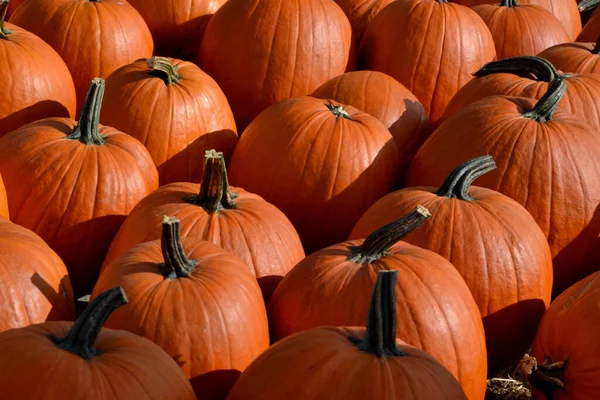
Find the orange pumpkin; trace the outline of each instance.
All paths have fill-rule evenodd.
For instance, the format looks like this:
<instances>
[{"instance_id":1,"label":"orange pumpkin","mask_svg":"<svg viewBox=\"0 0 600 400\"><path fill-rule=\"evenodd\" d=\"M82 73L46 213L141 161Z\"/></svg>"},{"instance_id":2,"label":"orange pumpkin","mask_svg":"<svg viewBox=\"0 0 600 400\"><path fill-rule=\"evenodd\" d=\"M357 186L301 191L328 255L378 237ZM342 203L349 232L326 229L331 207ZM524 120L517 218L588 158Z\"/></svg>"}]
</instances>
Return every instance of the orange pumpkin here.
<instances>
[{"instance_id":1,"label":"orange pumpkin","mask_svg":"<svg viewBox=\"0 0 600 400\"><path fill-rule=\"evenodd\" d=\"M587 12L591 12L590 16L583 29L577 38L577 42L592 42L596 40L600 34L600 10L598 7L600 1L596 0L584 0L579 3L579 10L583 13Z\"/></svg>"},{"instance_id":2,"label":"orange pumpkin","mask_svg":"<svg viewBox=\"0 0 600 400\"><path fill-rule=\"evenodd\" d=\"M14 222L34 231L52 247L67 265L76 296L88 294L98 275L99 268L111 242L120 226L136 203L158 187L158 174L150 156L142 144L130 136L98 123L105 82L99 78L92 81L79 122L63 118L53 118L41 120L5 135L0 141L0 169L6 188L11 218Z\"/></svg>"},{"instance_id":3,"label":"orange pumpkin","mask_svg":"<svg viewBox=\"0 0 600 400\"><path fill-rule=\"evenodd\" d=\"M600 73L600 35L595 42L577 42L560 44L549 48L540 53L538 56L547 60L552 63L555 67L565 72L578 74L591 73Z\"/></svg>"},{"instance_id":4,"label":"orange pumpkin","mask_svg":"<svg viewBox=\"0 0 600 400\"><path fill-rule=\"evenodd\" d=\"M202 174L202 158L206 150L215 149L224 153L225 159L228 160L238 139L234 119L226 98L214 80L192 63L160 57L154 57L150 59L141 59L120 68L109 76L106 81L106 90L101 122L131 135L142 142L148 150L158 168L160 185L175 182L198 182Z\"/></svg>"},{"instance_id":5,"label":"orange pumpkin","mask_svg":"<svg viewBox=\"0 0 600 400\"><path fill-rule=\"evenodd\" d=\"M368 298L380 270L399 270L396 292L400 295L396 298L398 324L395 335L410 345L420 348L433 356L458 379L469 399L474 400L483 398L485 392L487 359L485 345L485 336L480 313L467 286L456 269L447 260L435 253L400 241L432 215L424 207L419 207L400 219L379 229L364 240L347 241L315 252L296 265L284 278L272 296L267 309L273 339L278 340L303 331L321 326L359 326L367 318L369 306Z\"/></svg>"},{"instance_id":6,"label":"orange pumpkin","mask_svg":"<svg viewBox=\"0 0 600 400\"><path fill-rule=\"evenodd\" d=\"M354 39L357 44L360 44L361 40L368 25L375 16L384 8L394 0L335 0L335 1L345 13L349 20L351 26Z\"/></svg>"},{"instance_id":7,"label":"orange pumpkin","mask_svg":"<svg viewBox=\"0 0 600 400\"><path fill-rule=\"evenodd\" d=\"M3 217L7 219L9 218L9 214L8 203L7 199L6 192L3 181L1 175L0 176L0 217Z\"/></svg>"}]
</instances>

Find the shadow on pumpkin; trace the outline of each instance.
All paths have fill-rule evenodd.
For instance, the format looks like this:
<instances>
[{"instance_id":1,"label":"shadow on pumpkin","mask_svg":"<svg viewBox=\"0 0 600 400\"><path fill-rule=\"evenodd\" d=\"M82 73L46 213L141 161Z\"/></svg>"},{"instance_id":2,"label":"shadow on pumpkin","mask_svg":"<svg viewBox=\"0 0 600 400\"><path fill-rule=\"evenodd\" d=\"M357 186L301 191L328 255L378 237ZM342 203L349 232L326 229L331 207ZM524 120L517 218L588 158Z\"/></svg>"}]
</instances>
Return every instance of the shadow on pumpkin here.
<instances>
[{"instance_id":1,"label":"shadow on pumpkin","mask_svg":"<svg viewBox=\"0 0 600 400\"><path fill-rule=\"evenodd\" d=\"M257 279L259 285L262 293L265 304L266 305L269 301L273 293L283 278L283 276L277 275L270 275L268 276L264 276Z\"/></svg>"},{"instance_id":2,"label":"shadow on pumpkin","mask_svg":"<svg viewBox=\"0 0 600 400\"><path fill-rule=\"evenodd\" d=\"M75 305L70 280L68 275L66 275L61 279L58 293L41 275L40 276L37 272L32 275L30 279L32 283L46 298L52 306L52 307L45 321L75 321Z\"/></svg>"},{"instance_id":3,"label":"shadow on pumpkin","mask_svg":"<svg viewBox=\"0 0 600 400\"><path fill-rule=\"evenodd\" d=\"M13 113L1 119L0 120L0 137L29 123L43 119L53 117L59 117L70 118L69 112L64 105L56 101L48 100L44 100Z\"/></svg>"},{"instance_id":4,"label":"shadow on pumpkin","mask_svg":"<svg viewBox=\"0 0 600 400\"><path fill-rule=\"evenodd\" d=\"M207 14L187 21L174 27L166 28L173 32L177 32L180 34L171 36L162 41L155 41L155 54L165 57L170 57L186 61L197 62L197 53L199 49L204 32L213 14ZM164 35L164 28L161 33Z\"/></svg>"},{"instance_id":5,"label":"shadow on pumpkin","mask_svg":"<svg viewBox=\"0 0 600 400\"><path fill-rule=\"evenodd\" d=\"M241 374L241 371L235 370L216 370L191 378L190 382L195 392L199 399L208 400L221 400L226 398L226 397Z\"/></svg>"}]
</instances>

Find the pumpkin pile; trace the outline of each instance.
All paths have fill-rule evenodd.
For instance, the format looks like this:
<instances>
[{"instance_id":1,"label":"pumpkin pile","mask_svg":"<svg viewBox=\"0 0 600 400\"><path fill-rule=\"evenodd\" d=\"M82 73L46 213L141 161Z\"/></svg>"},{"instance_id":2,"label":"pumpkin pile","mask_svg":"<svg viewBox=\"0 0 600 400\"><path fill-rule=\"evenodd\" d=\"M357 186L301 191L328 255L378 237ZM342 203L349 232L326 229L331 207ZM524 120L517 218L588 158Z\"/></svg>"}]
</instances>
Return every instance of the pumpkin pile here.
<instances>
[{"instance_id":1,"label":"pumpkin pile","mask_svg":"<svg viewBox=\"0 0 600 400\"><path fill-rule=\"evenodd\" d=\"M115 0L0 0L0 202L0 397L9 399L304 400L578 400L600 398L600 65L600 0Z\"/></svg>"}]
</instances>

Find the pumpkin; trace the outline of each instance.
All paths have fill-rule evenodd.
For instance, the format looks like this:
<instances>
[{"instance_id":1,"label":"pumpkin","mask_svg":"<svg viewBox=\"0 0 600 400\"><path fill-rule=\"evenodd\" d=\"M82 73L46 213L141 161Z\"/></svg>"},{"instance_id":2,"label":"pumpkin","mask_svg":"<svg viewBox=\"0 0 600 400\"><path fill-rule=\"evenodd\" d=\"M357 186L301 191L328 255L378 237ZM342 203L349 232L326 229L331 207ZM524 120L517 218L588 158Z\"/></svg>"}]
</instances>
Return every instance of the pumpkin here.
<instances>
[{"instance_id":1,"label":"pumpkin","mask_svg":"<svg viewBox=\"0 0 600 400\"><path fill-rule=\"evenodd\" d=\"M180 235L180 222L177 218L165 217L162 224L162 239L140 244L132 248L110 264L103 272L91 295L92 299L112 287L121 286L128 295L129 303L114 312L107 320L106 327L128 331L147 338L158 345L176 360L190 380L198 397L204 399L223 399L227 394L242 371L269 346L268 324L264 302L258 285L254 276L243 262L229 252L211 243L191 237L182 239Z\"/></svg>"},{"instance_id":2,"label":"pumpkin","mask_svg":"<svg viewBox=\"0 0 600 400\"><path fill-rule=\"evenodd\" d=\"M76 296L86 295L93 286L107 250L118 229L136 203L158 187L158 174L150 156L142 144L132 137L107 126L100 126L98 122L104 89L104 81L98 77L92 81L79 121L63 118L51 118L38 121L5 135L0 141L0 170L6 187L11 218L14 222L34 231L52 247L66 264Z\"/></svg>"},{"instance_id":3,"label":"pumpkin","mask_svg":"<svg viewBox=\"0 0 600 400\"><path fill-rule=\"evenodd\" d=\"M73 320L75 316L75 310L73 293L65 265L58 256L41 238L31 231L0 217L0 273L3 284L0 288L0 332L52 320L65 321Z\"/></svg>"},{"instance_id":4,"label":"pumpkin","mask_svg":"<svg viewBox=\"0 0 600 400\"><path fill-rule=\"evenodd\" d=\"M385 194L390 193L402 175L399 152L390 133L379 120L350 106L331 101L304 96L282 101L272 106L257 117L242 135L234 151L229 168L231 183L261 196L284 212L298 231L306 252L309 253L346 239L355 223L368 207Z\"/></svg>"},{"instance_id":5,"label":"pumpkin","mask_svg":"<svg viewBox=\"0 0 600 400\"><path fill-rule=\"evenodd\" d=\"M0 176L0 217L3 217L7 219L9 218L9 214L8 203L7 199L6 192L3 181L1 175Z\"/></svg>"},{"instance_id":6,"label":"pumpkin","mask_svg":"<svg viewBox=\"0 0 600 400\"><path fill-rule=\"evenodd\" d=\"M90 81L96 77L105 78L116 69L139 58L152 56L153 44L151 35L144 21L136 10L127 1L115 0L25 0L11 16L10 22L37 35L52 47L63 59L72 75L76 92L78 112L82 108Z\"/></svg>"},{"instance_id":7,"label":"pumpkin","mask_svg":"<svg viewBox=\"0 0 600 400\"><path fill-rule=\"evenodd\" d=\"M526 209L512 199L492 190L471 186L471 182L495 168L494 159L489 156L481 156L465 162L452 171L440 187L418 187L406 188L385 196L373 205L358 221L350 236L350 240L364 238L381 227L405 215L420 203L434 215L422 227L406 237L404 241L441 255L453 264L466 282L479 308L485 329L488 358L488 376L516 364L531 346L539 323L550 301L552 286L552 258L546 237Z\"/></svg>"},{"instance_id":8,"label":"pumpkin","mask_svg":"<svg viewBox=\"0 0 600 400\"><path fill-rule=\"evenodd\" d=\"M547 92L550 82L557 77L561 77L565 82L567 86L566 92L560 102L561 107L579 117L595 129L600 130L600 77L595 74L560 74L550 62L538 57L522 56L491 62L475 73L478 78L474 79L462 88L448 105L443 120L447 119L469 104L488 96L497 95L527 97L538 100ZM533 74L534 79L528 74Z\"/></svg>"},{"instance_id":9,"label":"pumpkin","mask_svg":"<svg viewBox=\"0 0 600 400\"><path fill-rule=\"evenodd\" d=\"M14 25L4 22L9 0L0 0L0 51L3 60L0 66L0 90L6 100L0 103L0 137L7 133L20 127L25 124L49 117L73 117L75 113L75 90L71 76L68 69L58 54L48 45L38 37Z\"/></svg>"},{"instance_id":10,"label":"pumpkin","mask_svg":"<svg viewBox=\"0 0 600 400\"><path fill-rule=\"evenodd\" d=\"M159 0L128 0L131 5L137 9L147 24L153 36L157 54L178 57L190 60L194 58L199 48L204 31L211 17L227 0L173 0L169 1Z\"/></svg>"},{"instance_id":11,"label":"pumpkin","mask_svg":"<svg viewBox=\"0 0 600 400\"><path fill-rule=\"evenodd\" d=\"M214 15L207 26L200 48L198 60L200 67L215 79L229 100L238 128L242 132L258 114L273 104L291 97L307 95L328 80L344 72L350 57L351 37L351 26L342 10L332 0L228 0Z\"/></svg>"},{"instance_id":12,"label":"pumpkin","mask_svg":"<svg viewBox=\"0 0 600 400\"><path fill-rule=\"evenodd\" d=\"M299 261L305 257L300 240L294 228L285 215L274 206L256 195L239 188L229 186L223 154L213 151L207 151L205 156L203 177L200 185L191 183L175 183L163 186L140 202L127 218L111 245L104 264L104 268L131 247L150 240L155 240L161 237L163 215L171 215L177 217L181 222L184 237L206 240L227 249L241 259L256 276L266 301L283 276Z\"/></svg>"},{"instance_id":13,"label":"pumpkin","mask_svg":"<svg viewBox=\"0 0 600 400\"><path fill-rule=\"evenodd\" d=\"M424 109L415 96L401 84L388 75L374 71L356 71L343 74L325 83L312 93L312 97L335 100L340 103L350 105L379 119L388 129L394 138L400 153L400 170L405 172L412 158L431 132L430 124Z\"/></svg>"},{"instance_id":14,"label":"pumpkin","mask_svg":"<svg viewBox=\"0 0 600 400\"><path fill-rule=\"evenodd\" d=\"M196 398L188 380L175 362L155 344L130 332L102 329L103 323L115 309L127 302L125 295L118 286L98 296L75 322L49 322L0 333L0 366L3 372L0 383L5 398L53 398L120 399L166 399L191 400ZM32 385L31 376L37 380Z\"/></svg>"},{"instance_id":15,"label":"pumpkin","mask_svg":"<svg viewBox=\"0 0 600 400\"><path fill-rule=\"evenodd\" d=\"M418 206L408 214L374 232L365 239L343 242L315 252L296 265L284 278L272 296L267 309L273 339L278 340L303 331L321 326L360 326L360 321L366 319L369 307L368 298L379 271L399 270L396 292L399 296L396 300L398 324L395 335L412 346L418 347L433 356L453 374L461 384L468 398L472 400L484 398L486 383L486 361L485 336L480 314L476 304L466 284L452 264L438 254L400 241L431 216L426 208Z\"/></svg>"},{"instance_id":16,"label":"pumpkin","mask_svg":"<svg viewBox=\"0 0 600 400\"><path fill-rule=\"evenodd\" d=\"M337 399L356 400L371 399L392 400L399 399L408 400L435 399L462 400L467 398L454 377L430 355L396 338L396 284L398 271L379 271L373 292L369 309L366 328L350 327L320 327L291 336L277 343L260 356L242 375L227 398L231 400L287 399L292 400L322 400ZM327 384L334 376L336 384Z\"/></svg>"},{"instance_id":17,"label":"pumpkin","mask_svg":"<svg viewBox=\"0 0 600 400\"><path fill-rule=\"evenodd\" d=\"M375 16L365 32L359 51L359 64L362 68L383 72L393 77L409 89L423 105L432 124L436 125L447 104L457 91L471 79L471 73L496 57L492 35L483 21L469 8L442 0L408 0L393 2Z\"/></svg>"},{"instance_id":18,"label":"pumpkin","mask_svg":"<svg viewBox=\"0 0 600 400\"><path fill-rule=\"evenodd\" d=\"M423 145L413 160L407 176L407 185L439 186L457 163L484 154L491 154L499 168L478 179L479 186L498 191L522 204L534 218L548 239L553 258L554 270L553 297L597 268L596 259L599 255L597 240L600 224L594 216L600 197L600 135L578 117L557 107L566 89L566 82L561 78L556 78L540 101L523 98L499 96L491 96L471 104L443 123Z\"/></svg>"},{"instance_id":19,"label":"pumpkin","mask_svg":"<svg viewBox=\"0 0 600 400\"><path fill-rule=\"evenodd\" d=\"M592 42L596 40L600 34L600 11L598 11L598 5L600 4L600 0L584 0L579 3L579 10L583 13L587 12L591 12L588 20L580 33L577 38L577 42Z\"/></svg>"},{"instance_id":20,"label":"pumpkin","mask_svg":"<svg viewBox=\"0 0 600 400\"><path fill-rule=\"evenodd\" d=\"M549 47L570 41L570 37L560 22L549 11L538 5L528 4L520 4L515 0L501 0L500 4L481 4L472 8L480 16L489 28L495 43L497 58L502 59L515 56L529 55L533 56Z\"/></svg>"},{"instance_id":21,"label":"pumpkin","mask_svg":"<svg viewBox=\"0 0 600 400\"><path fill-rule=\"evenodd\" d=\"M101 122L131 135L142 142L148 150L158 168L160 185L176 182L197 182L202 175L202 163L194 161L202 158L206 150L213 148L223 152L228 161L238 139L234 119L226 98L216 82L192 63L160 57L154 57L150 59L141 59L120 68L107 78L105 99Z\"/></svg>"},{"instance_id":22,"label":"pumpkin","mask_svg":"<svg viewBox=\"0 0 600 400\"><path fill-rule=\"evenodd\" d=\"M539 54L539 57L546 59L550 62L557 68L565 72L577 74L592 73L600 73L600 35L595 42L583 42L565 43L550 47Z\"/></svg>"},{"instance_id":23,"label":"pumpkin","mask_svg":"<svg viewBox=\"0 0 600 400\"><path fill-rule=\"evenodd\" d=\"M335 1L345 13L350 23L355 42L359 44L370 21L384 8L395 0L335 0Z\"/></svg>"}]
</instances>

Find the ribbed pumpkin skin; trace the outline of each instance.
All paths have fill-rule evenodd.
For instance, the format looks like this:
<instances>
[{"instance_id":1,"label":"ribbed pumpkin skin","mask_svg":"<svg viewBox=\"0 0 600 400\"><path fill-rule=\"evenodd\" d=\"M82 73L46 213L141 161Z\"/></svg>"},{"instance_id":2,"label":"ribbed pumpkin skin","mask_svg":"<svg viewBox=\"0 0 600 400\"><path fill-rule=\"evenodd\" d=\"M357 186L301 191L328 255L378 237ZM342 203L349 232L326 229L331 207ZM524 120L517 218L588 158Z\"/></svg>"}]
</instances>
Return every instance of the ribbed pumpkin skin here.
<instances>
[{"instance_id":1,"label":"ribbed pumpkin skin","mask_svg":"<svg viewBox=\"0 0 600 400\"><path fill-rule=\"evenodd\" d=\"M275 291L267 307L273 340L278 340L298 332L321 326L359 326L365 322L368 314L370 294L380 270L399 270L396 293L397 315L397 336L409 344L425 351L433 356L459 380L469 400L482 399L485 393L487 361L484 332L480 314L468 288L458 272L446 259L434 253L400 241L390 249L386 256L372 263L357 264L347 260L353 254L349 247L363 244L361 239L335 245L311 254L289 272Z\"/></svg>"},{"instance_id":2,"label":"ribbed pumpkin skin","mask_svg":"<svg viewBox=\"0 0 600 400\"><path fill-rule=\"evenodd\" d=\"M407 176L407 186L439 186L456 165L477 156L488 154L494 158L498 168L477 180L477 185L501 192L515 200L528 210L548 238L554 262L554 285L553 292L555 296L567 287L596 269L595 259L599 254L596 246L598 223L593 217L600 198L600 134L585 124L580 118L559 109L548 123L542 123L522 117L522 113L533 108L536 101L530 99L493 96L471 104L443 123L425 143L414 158Z\"/></svg>"},{"instance_id":3,"label":"ribbed pumpkin skin","mask_svg":"<svg viewBox=\"0 0 600 400\"><path fill-rule=\"evenodd\" d=\"M337 3L347 16L352 28L352 32L357 45L359 45L366 29L371 20L384 8L395 0L334 0Z\"/></svg>"},{"instance_id":4,"label":"ribbed pumpkin skin","mask_svg":"<svg viewBox=\"0 0 600 400\"><path fill-rule=\"evenodd\" d=\"M527 210L510 198L492 190L472 186L469 191L472 201L435 195L436 188L429 187L407 188L387 195L374 204L360 219L350 235L350 239L364 238L377 229L407 214L419 204L431 211L432 217L403 240L416 246L435 252L450 261L460 273L472 293L481 313L485 329L488 355L488 375L516 364L530 347L544 312L550 303L552 287L552 256L545 236Z\"/></svg>"},{"instance_id":5,"label":"ribbed pumpkin skin","mask_svg":"<svg viewBox=\"0 0 600 400\"><path fill-rule=\"evenodd\" d=\"M332 99L340 103L352 106L380 120L388 129L394 138L400 152L400 170L405 172L413 157L431 132L431 128L425 110L416 97L404 86L388 75L374 71L357 71L344 74L330 80L318 88L311 96L322 99Z\"/></svg>"},{"instance_id":6,"label":"ribbed pumpkin skin","mask_svg":"<svg viewBox=\"0 0 600 400\"><path fill-rule=\"evenodd\" d=\"M378 399L383 400L417 400L428 399L451 400L462 400L467 398L454 378L431 356L397 339L398 348L409 355L402 357L392 357L380 358L359 350L348 338L365 338L365 328L321 327L289 337L275 344L258 358L242 375L226 400L266 400L270 399L313 400L343 399L350 400ZM337 377L334 385L331 381L331 377Z\"/></svg>"},{"instance_id":7,"label":"ribbed pumpkin skin","mask_svg":"<svg viewBox=\"0 0 600 400\"><path fill-rule=\"evenodd\" d=\"M351 26L342 10L331 0L228 0L214 15L206 29L199 53L199 66L215 79L229 100L239 131L243 131L258 114L276 102L296 96L308 95L327 80L344 73L349 58L351 43Z\"/></svg>"},{"instance_id":8,"label":"ribbed pumpkin skin","mask_svg":"<svg viewBox=\"0 0 600 400\"><path fill-rule=\"evenodd\" d=\"M350 106L343 106L353 120L337 117L326 106L328 101L305 96L283 101L272 106L255 119L242 135L234 152L229 168L229 177L232 184L258 194L285 213L300 235L305 251L309 253L346 239L355 222L375 201L392 190L400 175L399 152L389 131L377 119Z\"/></svg>"},{"instance_id":9,"label":"ribbed pumpkin skin","mask_svg":"<svg viewBox=\"0 0 600 400\"><path fill-rule=\"evenodd\" d=\"M0 57L3 61L0 65L0 90L7 101L0 102L0 137L7 133L24 125L44 118L55 117L75 117L75 90L72 78L66 65L57 53L42 40L29 32L9 23L5 23L5 27L13 32L8 35L8 39L0 39Z\"/></svg>"},{"instance_id":10,"label":"ribbed pumpkin skin","mask_svg":"<svg viewBox=\"0 0 600 400\"><path fill-rule=\"evenodd\" d=\"M75 319L75 304L72 290L66 267L56 253L40 238L32 232L1 217L0 218L0 278L4 283L0 287L0 332L43 322L48 320L67 321Z\"/></svg>"},{"instance_id":11,"label":"ribbed pumpkin skin","mask_svg":"<svg viewBox=\"0 0 600 400\"><path fill-rule=\"evenodd\" d=\"M0 170L7 190L9 207L12 221L34 231L51 246L66 263L76 295L92 288L107 250L118 229L137 202L158 187L158 175L150 156L138 141L110 127L101 126L99 130L107 141L102 145L85 145L77 140L66 139L67 134L72 133L77 123L70 119L52 118L36 122L8 134L0 140Z\"/></svg>"},{"instance_id":12,"label":"ribbed pumpkin skin","mask_svg":"<svg viewBox=\"0 0 600 400\"><path fill-rule=\"evenodd\" d=\"M506 7L495 4L482 4L472 8L482 18L490 30L496 47L497 59L526 55L533 56L552 46L570 41L570 37L560 22L547 10L537 5L520 4L515 7Z\"/></svg>"},{"instance_id":13,"label":"ribbed pumpkin skin","mask_svg":"<svg viewBox=\"0 0 600 400\"><path fill-rule=\"evenodd\" d=\"M57 347L49 336L62 337L66 336L73 323L69 322L47 322L45 323L0 333L0 366L3 372L0 382L5 398L24 399L57 399L66 397L76 399L105 399L194 400L195 396L185 376L175 362L156 345L145 339L128 332L103 329L98 336L95 347L103 352L89 361ZM32 383L31 376L35 376L39 383Z\"/></svg>"},{"instance_id":14,"label":"ribbed pumpkin skin","mask_svg":"<svg viewBox=\"0 0 600 400\"><path fill-rule=\"evenodd\" d=\"M106 82L106 89L101 117L101 122L131 135L143 143L148 150L158 168L160 185L175 182L198 182L202 174L203 165L202 160L206 150L215 149L224 153L226 160L230 157L237 140L237 133L234 119L226 98L214 80L192 63L169 59L183 77L179 82L168 86L162 78L156 76L147 68L145 58L120 68L109 76Z\"/></svg>"},{"instance_id":15,"label":"ribbed pumpkin skin","mask_svg":"<svg viewBox=\"0 0 600 400\"><path fill-rule=\"evenodd\" d=\"M130 302L115 310L104 324L108 328L126 330L146 338L157 344L177 361L192 384L200 399L223 399L243 370L269 346L268 322L264 303L260 289L253 275L239 258L217 246L208 242L189 237L182 240L183 248L189 260L199 260L190 276L171 280L163 277L160 272L160 264L164 262L160 240L143 243L132 248L108 266L103 272L92 293L92 300L101 293L116 286L122 286Z\"/></svg>"},{"instance_id":16,"label":"ribbed pumpkin skin","mask_svg":"<svg viewBox=\"0 0 600 400\"><path fill-rule=\"evenodd\" d=\"M9 219L9 215L8 202L4 185L1 175L0 176L0 217L5 217L3 218Z\"/></svg>"},{"instance_id":17,"label":"ribbed pumpkin skin","mask_svg":"<svg viewBox=\"0 0 600 400\"><path fill-rule=\"evenodd\" d=\"M392 2L373 19L364 35L359 54L359 63L363 69L375 70L388 74L404 85L420 100L434 126L442 115L447 104L457 91L472 78L471 74L496 57L493 39L486 25L472 10L454 3L444 3L433 0L411 0Z\"/></svg>"},{"instance_id":18,"label":"ribbed pumpkin skin","mask_svg":"<svg viewBox=\"0 0 600 400\"><path fill-rule=\"evenodd\" d=\"M540 53L539 56L549 61L558 69L567 73L575 73L579 74L586 73L600 73L600 55L594 52L595 43L591 42L576 42L572 43L567 43L551 47Z\"/></svg>"},{"instance_id":19,"label":"ribbed pumpkin skin","mask_svg":"<svg viewBox=\"0 0 600 400\"><path fill-rule=\"evenodd\" d=\"M10 21L40 37L53 48L63 59L72 75L77 97L77 111L81 110L90 81L96 77L105 78L116 69L140 58L152 56L154 46L147 26L137 11L125 1L115 0L26 0L13 14Z\"/></svg>"}]
</instances>

